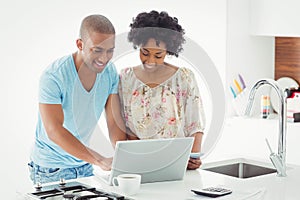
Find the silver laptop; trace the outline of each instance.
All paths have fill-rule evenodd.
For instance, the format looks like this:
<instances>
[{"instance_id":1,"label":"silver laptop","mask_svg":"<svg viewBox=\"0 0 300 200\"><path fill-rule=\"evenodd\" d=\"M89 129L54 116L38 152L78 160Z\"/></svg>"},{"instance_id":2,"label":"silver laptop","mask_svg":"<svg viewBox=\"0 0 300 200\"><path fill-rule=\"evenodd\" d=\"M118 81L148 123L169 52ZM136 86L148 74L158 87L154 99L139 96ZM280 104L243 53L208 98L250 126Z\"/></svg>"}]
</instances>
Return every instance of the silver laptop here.
<instances>
[{"instance_id":1,"label":"silver laptop","mask_svg":"<svg viewBox=\"0 0 300 200\"><path fill-rule=\"evenodd\" d=\"M95 173L95 176L99 178L106 183L110 185L112 184L112 178L121 174L128 173L134 173L141 174L142 178L141 182L144 183L166 181L182 180L185 174L194 139L193 137L187 137L185 138L152 139L148 140L138 140L118 141L116 145L114 157L110 174Z\"/></svg>"}]
</instances>

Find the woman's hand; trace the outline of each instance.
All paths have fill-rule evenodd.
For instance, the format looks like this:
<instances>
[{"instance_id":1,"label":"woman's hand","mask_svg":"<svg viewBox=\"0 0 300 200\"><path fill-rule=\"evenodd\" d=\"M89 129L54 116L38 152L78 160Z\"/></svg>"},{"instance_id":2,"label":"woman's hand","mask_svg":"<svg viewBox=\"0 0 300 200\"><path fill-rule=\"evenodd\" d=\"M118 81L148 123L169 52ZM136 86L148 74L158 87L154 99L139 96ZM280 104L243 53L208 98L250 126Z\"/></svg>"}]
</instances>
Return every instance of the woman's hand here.
<instances>
[{"instance_id":1,"label":"woman's hand","mask_svg":"<svg viewBox=\"0 0 300 200\"><path fill-rule=\"evenodd\" d=\"M202 162L200 158L190 158L188 164L187 169L190 170L194 170L200 167L202 163Z\"/></svg>"}]
</instances>

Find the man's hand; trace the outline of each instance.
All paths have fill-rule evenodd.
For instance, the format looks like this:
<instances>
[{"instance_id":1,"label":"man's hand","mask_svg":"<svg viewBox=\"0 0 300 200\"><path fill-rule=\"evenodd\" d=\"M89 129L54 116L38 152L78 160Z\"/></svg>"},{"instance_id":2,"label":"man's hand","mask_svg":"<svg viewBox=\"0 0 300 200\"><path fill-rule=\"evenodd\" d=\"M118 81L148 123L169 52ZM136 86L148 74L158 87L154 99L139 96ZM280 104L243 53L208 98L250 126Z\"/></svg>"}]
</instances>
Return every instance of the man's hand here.
<instances>
[{"instance_id":1,"label":"man's hand","mask_svg":"<svg viewBox=\"0 0 300 200\"><path fill-rule=\"evenodd\" d=\"M103 157L102 159L98 160L96 160L98 161L94 164L98 166L103 170L107 171L111 170L111 166L113 158L112 157L108 158Z\"/></svg>"},{"instance_id":2,"label":"man's hand","mask_svg":"<svg viewBox=\"0 0 300 200\"><path fill-rule=\"evenodd\" d=\"M202 163L202 162L200 158L190 158L188 164L187 169L190 170L194 170L200 167Z\"/></svg>"}]
</instances>

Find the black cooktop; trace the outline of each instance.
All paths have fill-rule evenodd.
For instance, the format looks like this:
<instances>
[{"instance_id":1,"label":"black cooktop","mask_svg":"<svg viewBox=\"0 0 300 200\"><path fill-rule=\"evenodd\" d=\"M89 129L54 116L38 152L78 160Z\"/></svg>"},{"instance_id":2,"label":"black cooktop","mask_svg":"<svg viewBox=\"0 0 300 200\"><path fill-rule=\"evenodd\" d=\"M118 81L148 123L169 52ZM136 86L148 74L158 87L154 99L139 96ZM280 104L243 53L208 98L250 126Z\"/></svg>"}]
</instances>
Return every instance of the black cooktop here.
<instances>
[{"instance_id":1,"label":"black cooktop","mask_svg":"<svg viewBox=\"0 0 300 200\"><path fill-rule=\"evenodd\" d=\"M68 183L60 184L56 184L44 186L40 188L36 189L36 191L27 194L32 199L58 200L81 200L98 199L119 200L125 200L125 197L121 195L115 193L107 192L104 191L78 182L66 182Z\"/></svg>"}]
</instances>

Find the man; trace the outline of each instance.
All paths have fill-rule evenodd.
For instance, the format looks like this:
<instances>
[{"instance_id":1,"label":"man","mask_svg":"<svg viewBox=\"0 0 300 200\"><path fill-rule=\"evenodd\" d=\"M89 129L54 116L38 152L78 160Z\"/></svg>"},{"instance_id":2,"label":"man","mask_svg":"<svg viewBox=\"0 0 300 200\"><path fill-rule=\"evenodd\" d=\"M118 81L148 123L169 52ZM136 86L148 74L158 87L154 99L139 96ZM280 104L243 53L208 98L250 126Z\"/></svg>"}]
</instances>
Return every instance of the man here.
<instances>
[{"instance_id":1,"label":"man","mask_svg":"<svg viewBox=\"0 0 300 200\"><path fill-rule=\"evenodd\" d=\"M80 29L80 38L76 40L78 51L72 54L61 58L52 63L43 73L40 80L39 97L39 111L35 142L31 155L31 162L28 164L30 168L31 178L34 183L43 183L65 179L70 179L94 175L92 165L96 165L105 170L109 170L111 165L112 158L107 158L99 154L88 147L90 137L97 123L104 108L111 142L115 145L117 140L125 140L126 136L123 122L120 113L119 100L117 92L119 77L114 65L109 62L113 55L115 44L115 30L111 22L105 17L101 15L91 15L83 19Z\"/></svg>"}]
</instances>

